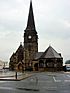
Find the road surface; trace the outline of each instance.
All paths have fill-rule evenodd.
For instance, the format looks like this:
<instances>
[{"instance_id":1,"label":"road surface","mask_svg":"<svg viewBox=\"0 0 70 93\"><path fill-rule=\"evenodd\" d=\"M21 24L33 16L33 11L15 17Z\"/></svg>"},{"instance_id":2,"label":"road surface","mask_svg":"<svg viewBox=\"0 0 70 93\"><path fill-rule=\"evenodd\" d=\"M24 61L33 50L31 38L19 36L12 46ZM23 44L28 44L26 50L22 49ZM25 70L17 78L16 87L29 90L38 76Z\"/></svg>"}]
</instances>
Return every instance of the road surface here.
<instances>
[{"instance_id":1,"label":"road surface","mask_svg":"<svg viewBox=\"0 0 70 93\"><path fill-rule=\"evenodd\" d=\"M40 73L35 73L30 77L24 80L18 81L0 81L0 93L70 93L70 73L65 73L61 72L55 73L57 72L42 72Z\"/></svg>"}]
</instances>

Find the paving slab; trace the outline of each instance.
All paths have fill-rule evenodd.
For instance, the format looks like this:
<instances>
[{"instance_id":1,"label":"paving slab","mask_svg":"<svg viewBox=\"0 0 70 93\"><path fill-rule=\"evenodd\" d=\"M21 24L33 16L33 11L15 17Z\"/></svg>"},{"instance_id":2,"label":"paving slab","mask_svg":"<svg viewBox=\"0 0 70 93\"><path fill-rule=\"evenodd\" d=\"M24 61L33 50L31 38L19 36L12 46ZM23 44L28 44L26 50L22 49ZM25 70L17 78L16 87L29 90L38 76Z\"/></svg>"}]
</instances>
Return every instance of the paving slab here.
<instances>
[{"instance_id":1,"label":"paving slab","mask_svg":"<svg viewBox=\"0 0 70 93\"><path fill-rule=\"evenodd\" d=\"M0 76L0 81L19 81L29 77L33 74L31 73L19 73L21 72L17 73L17 78L16 80L16 75L13 71L13 73L8 72L6 73L1 73Z\"/></svg>"}]
</instances>

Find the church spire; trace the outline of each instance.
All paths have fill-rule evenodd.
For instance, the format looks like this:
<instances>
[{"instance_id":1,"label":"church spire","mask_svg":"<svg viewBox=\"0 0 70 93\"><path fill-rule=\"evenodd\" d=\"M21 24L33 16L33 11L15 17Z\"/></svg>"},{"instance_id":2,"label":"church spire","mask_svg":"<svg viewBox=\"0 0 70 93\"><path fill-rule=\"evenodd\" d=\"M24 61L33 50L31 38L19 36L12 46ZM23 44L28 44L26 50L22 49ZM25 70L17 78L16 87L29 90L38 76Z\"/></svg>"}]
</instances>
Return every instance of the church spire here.
<instances>
[{"instance_id":1,"label":"church spire","mask_svg":"<svg viewBox=\"0 0 70 93\"><path fill-rule=\"evenodd\" d=\"M32 0L30 0L30 5L28 18L26 30L35 30L35 24L34 17L32 4Z\"/></svg>"}]
</instances>

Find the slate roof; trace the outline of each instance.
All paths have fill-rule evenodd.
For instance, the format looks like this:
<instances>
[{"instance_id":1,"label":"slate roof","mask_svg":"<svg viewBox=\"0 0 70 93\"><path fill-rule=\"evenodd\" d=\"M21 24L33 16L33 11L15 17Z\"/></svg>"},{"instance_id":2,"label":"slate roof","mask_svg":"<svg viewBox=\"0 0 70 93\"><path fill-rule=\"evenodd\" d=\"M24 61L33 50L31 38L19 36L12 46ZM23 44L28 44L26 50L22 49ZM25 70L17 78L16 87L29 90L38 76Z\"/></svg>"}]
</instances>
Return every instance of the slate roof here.
<instances>
[{"instance_id":1,"label":"slate roof","mask_svg":"<svg viewBox=\"0 0 70 93\"><path fill-rule=\"evenodd\" d=\"M20 46L18 48L15 53L14 52L10 58L14 58L12 57L17 56L17 54L23 54L24 50L24 46L23 48L21 41L20 44Z\"/></svg>"},{"instance_id":2,"label":"slate roof","mask_svg":"<svg viewBox=\"0 0 70 93\"><path fill-rule=\"evenodd\" d=\"M25 51L24 50L24 48L21 42L20 41L20 45L17 50L16 53L21 52Z\"/></svg>"},{"instance_id":3,"label":"slate roof","mask_svg":"<svg viewBox=\"0 0 70 93\"><path fill-rule=\"evenodd\" d=\"M43 52L39 52L34 55L34 60L36 60L40 58L42 56Z\"/></svg>"},{"instance_id":4,"label":"slate roof","mask_svg":"<svg viewBox=\"0 0 70 93\"><path fill-rule=\"evenodd\" d=\"M58 53L57 53L50 45L42 55L40 58L62 58L62 56Z\"/></svg>"}]
</instances>

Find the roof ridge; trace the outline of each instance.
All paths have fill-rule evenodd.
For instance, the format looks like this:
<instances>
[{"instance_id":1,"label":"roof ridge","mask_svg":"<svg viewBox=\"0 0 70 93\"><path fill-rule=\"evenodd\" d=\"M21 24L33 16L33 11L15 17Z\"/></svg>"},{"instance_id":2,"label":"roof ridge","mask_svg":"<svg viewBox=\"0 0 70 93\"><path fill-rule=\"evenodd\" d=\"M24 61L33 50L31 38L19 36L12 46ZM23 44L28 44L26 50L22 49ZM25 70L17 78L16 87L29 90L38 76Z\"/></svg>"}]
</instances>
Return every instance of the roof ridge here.
<instances>
[{"instance_id":1,"label":"roof ridge","mask_svg":"<svg viewBox=\"0 0 70 93\"><path fill-rule=\"evenodd\" d=\"M57 53L59 55L57 51L55 50L53 50L55 49L51 47L52 49L52 51L55 58L55 55L53 51L55 51L55 53Z\"/></svg>"},{"instance_id":2,"label":"roof ridge","mask_svg":"<svg viewBox=\"0 0 70 93\"><path fill-rule=\"evenodd\" d=\"M51 46L49 46L42 55L41 58L61 58L61 57L57 51L55 50L53 50L55 49L51 47Z\"/></svg>"}]
</instances>

